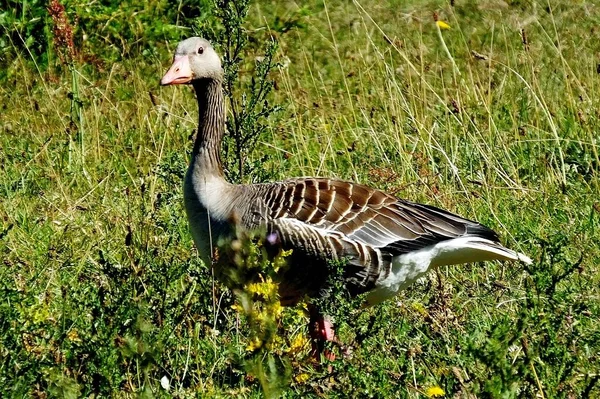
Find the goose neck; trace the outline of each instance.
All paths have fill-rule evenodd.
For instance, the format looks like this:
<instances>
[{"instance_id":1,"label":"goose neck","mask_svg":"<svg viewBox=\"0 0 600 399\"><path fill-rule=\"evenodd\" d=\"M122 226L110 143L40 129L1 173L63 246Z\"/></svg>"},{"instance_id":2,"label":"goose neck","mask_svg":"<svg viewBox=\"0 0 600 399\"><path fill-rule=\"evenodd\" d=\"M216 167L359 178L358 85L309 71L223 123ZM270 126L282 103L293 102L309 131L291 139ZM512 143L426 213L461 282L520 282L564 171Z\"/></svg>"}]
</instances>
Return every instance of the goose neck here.
<instances>
[{"instance_id":1,"label":"goose neck","mask_svg":"<svg viewBox=\"0 0 600 399\"><path fill-rule=\"evenodd\" d=\"M196 163L204 169L204 172L223 176L223 172L220 154L220 148L225 126L224 103L222 85L221 81L216 79L207 79L194 82L194 88L196 92L199 112L199 120L197 133L193 151L193 157Z\"/></svg>"}]
</instances>

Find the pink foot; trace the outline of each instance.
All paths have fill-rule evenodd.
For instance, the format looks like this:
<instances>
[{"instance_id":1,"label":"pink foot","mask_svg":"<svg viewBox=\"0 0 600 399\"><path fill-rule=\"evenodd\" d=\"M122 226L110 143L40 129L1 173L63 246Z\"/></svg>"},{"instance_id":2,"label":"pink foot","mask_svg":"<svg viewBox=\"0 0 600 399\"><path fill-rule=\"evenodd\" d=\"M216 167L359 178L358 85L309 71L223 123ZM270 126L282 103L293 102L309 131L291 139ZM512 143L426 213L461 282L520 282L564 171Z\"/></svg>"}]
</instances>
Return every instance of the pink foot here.
<instances>
[{"instance_id":1,"label":"pink foot","mask_svg":"<svg viewBox=\"0 0 600 399\"><path fill-rule=\"evenodd\" d=\"M335 354L330 350L325 348L325 344L327 341L332 342L336 342L335 331L331 322L321 315L318 315L316 318L312 318L310 328L310 334L313 340L312 344L313 354L319 362L322 354L327 360L331 361L335 360Z\"/></svg>"}]
</instances>

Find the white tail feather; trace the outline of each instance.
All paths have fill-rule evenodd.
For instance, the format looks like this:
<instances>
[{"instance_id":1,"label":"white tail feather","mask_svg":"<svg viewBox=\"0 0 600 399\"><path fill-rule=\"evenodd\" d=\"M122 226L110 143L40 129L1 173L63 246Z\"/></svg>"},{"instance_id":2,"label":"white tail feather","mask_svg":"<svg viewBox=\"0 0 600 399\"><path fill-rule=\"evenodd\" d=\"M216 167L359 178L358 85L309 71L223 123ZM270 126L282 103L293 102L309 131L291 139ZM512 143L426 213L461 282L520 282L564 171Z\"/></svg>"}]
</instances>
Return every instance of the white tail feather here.
<instances>
[{"instance_id":1,"label":"white tail feather","mask_svg":"<svg viewBox=\"0 0 600 399\"><path fill-rule=\"evenodd\" d=\"M432 267L493 260L505 260L520 261L529 264L533 261L527 256L504 247L497 242L474 236L466 236L440 242L431 246L394 257L391 271L387 277L377 283L377 287L367 295L367 305L374 305L392 297L422 276Z\"/></svg>"},{"instance_id":2,"label":"white tail feather","mask_svg":"<svg viewBox=\"0 0 600 399\"><path fill-rule=\"evenodd\" d=\"M478 237L471 237L467 236L441 242L431 247L429 247L432 255L431 266L440 266L467 263L494 260L504 260L521 261L527 264L531 264L532 260L527 256L504 247L499 243Z\"/></svg>"}]
</instances>

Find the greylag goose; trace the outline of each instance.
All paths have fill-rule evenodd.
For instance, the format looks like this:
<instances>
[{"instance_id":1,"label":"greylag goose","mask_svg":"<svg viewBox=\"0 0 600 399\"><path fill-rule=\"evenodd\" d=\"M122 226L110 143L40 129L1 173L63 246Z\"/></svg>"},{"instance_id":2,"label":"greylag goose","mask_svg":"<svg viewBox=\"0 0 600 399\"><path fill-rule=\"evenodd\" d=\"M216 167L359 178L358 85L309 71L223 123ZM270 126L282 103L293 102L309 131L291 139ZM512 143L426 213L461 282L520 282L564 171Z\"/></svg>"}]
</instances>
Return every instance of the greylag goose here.
<instances>
[{"instance_id":1,"label":"greylag goose","mask_svg":"<svg viewBox=\"0 0 600 399\"><path fill-rule=\"evenodd\" d=\"M432 268L447 265L493 260L532 261L526 256L504 247L500 242L496 232L478 223L432 206L420 204L397 198L382 191L364 185L336 179L304 177L264 184L234 185L226 181L220 157L220 147L225 128L224 100L222 87L223 73L219 56L207 41L196 36L178 43L172 65L161 80L161 85L191 84L195 89L199 111L199 123L190 164L184 182L184 202L192 234L200 255L209 265L218 239L231 234L234 223L244 229L266 228L269 239L283 249L292 249L288 267L282 275L279 289L281 302L287 305L294 304L303 297L318 297L327 281L329 261L341 259L345 261L344 277L346 286L354 296L366 292L367 305L374 305L397 294ZM334 339L332 326L326 318L317 312L311 312L311 335L321 342Z\"/></svg>"}]
</instances>

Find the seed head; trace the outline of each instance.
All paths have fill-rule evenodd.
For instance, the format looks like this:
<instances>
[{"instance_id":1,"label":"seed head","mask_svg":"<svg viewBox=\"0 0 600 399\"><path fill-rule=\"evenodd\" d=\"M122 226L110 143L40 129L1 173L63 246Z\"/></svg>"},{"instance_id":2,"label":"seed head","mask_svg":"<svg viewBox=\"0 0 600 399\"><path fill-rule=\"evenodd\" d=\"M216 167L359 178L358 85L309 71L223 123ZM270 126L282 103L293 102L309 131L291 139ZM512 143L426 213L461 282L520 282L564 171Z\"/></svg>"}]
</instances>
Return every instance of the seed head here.
<instances>
[{"instance_id":1,"label":"seed head","mask_svg":"<svg viewBox=\"0 0 600 399\"><path fill-rule=\"evenodd\" d=\"M73 38L73 30L66 13L64 6L57 0L50 0L47 10L53 21L53 40L55 48L62 62L66 64L72 63L75 53Z\"/></svg>"}]
</instances>

